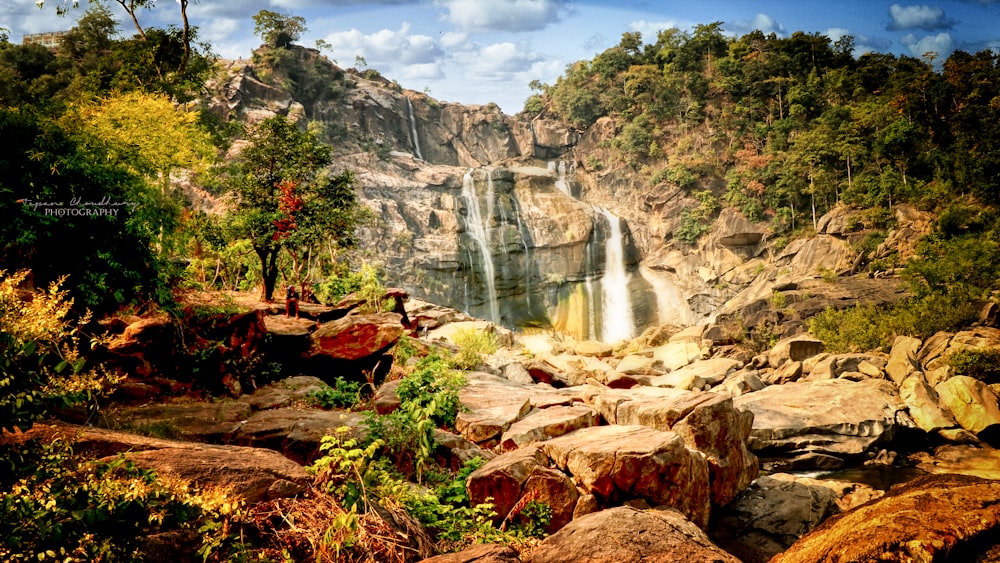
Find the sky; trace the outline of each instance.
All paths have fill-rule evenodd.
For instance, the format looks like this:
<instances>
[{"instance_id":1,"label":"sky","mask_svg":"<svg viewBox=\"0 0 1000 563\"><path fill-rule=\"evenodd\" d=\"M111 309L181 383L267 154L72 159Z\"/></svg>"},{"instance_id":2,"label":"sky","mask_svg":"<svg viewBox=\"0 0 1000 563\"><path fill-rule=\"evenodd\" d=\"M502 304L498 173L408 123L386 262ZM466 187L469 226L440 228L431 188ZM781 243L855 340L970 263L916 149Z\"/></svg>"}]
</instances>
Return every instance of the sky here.
<instances>
[{"instance_id":1,"label":"sky","mask_svg":"<svg viewBox=\"0 0 1000 563\"><path fill-rule=\"evenodd\" d=\"M589 58L618 43L625 32L641 32L645 43L655 43L658 30L674 28L690 32L695 25L721 22L725 35L738 37L755 29L785 37L797 31L826 34L834 41L845 34L855 36L855 56L872 51L919 57L932 50L941 62L956 49L973 53L990 48L1000 52L1000 0L940 0L921 4L875 0L298 0L191 0L187 12L201 39L210 42L213 52L224 58L248 58L261 41L253 33L253 15L264 9L305 19L307 30L297 43L316 48L318 39L325 42L322 52L343 67L373 68L403 87L424 92L441 101L474 104L497 103L506 114L520 112L534 79L550 85L575 61ZM10 42L19 43L24 34L70 29L87 8L87 0L72 8L72 0L46 0L40 9L37 0L0 0L0 28L6 29ZM139 13L143 27L181 25L177 0L159 0L154 8ZM136 31L117 1L104 0L121 20L120 33L128 37ZM57 5L70 8L65 16L56 15Z\"/></svg>"}]
</instances>

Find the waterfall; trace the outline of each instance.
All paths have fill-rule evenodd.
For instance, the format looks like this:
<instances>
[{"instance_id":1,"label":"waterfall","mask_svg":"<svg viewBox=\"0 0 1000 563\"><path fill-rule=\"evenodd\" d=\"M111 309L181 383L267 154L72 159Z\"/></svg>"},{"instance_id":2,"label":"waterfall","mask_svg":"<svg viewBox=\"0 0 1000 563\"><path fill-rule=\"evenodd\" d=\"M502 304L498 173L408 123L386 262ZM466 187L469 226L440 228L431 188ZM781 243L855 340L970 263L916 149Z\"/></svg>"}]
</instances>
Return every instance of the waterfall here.
<instances>
[{"instance_id":1,"label":"waterfall","mask_svg":"<svg viewBox=\"0 0 1000 563\"><path fill-rule=\"evenodd\" d=\"M621 226L621 219L603 207L595 207L596 211L605 217L610 227L610 232L606 241L605 256L605 272L601 280L602 296L602 339L607 342L614 342L630 338L634 335L634 323L628 285L628 275L625 264L624 239Z\"/></svg>"},{"instance_id":2,"label":"waterfall","mask_svg":"<svg viewBox=\"0 0 1000 563\"><path fill-rule=\"evenodd\" d=\"M586 260L585 265L587 274L585 278L585 288L587 299L588 309L587 313L588 323L588 331L587 338L597 340L599 336L597 329L597 315L594 285L594 277L589 273L594 271L593 243L589 240L586 246Z\"/></svg>"},{"instance_id":3,"label":"waterfall","mask_svg":"<svg viewBox=\"0 0 1000 563\"><path fill-rule=\"evenodd\" d=\"M499 308L495 285L495 270L488 237L488 225L484 222L471 167L463 177L462 196L466 199L468 211L466 221L466 230L476 243L482 257L483 273L486 285L489 310L489 321L499 322ZM492 191L488 206L492 216ZM492 189L492 181L488 184Z\"/></svg>"},{"instance_id":4,"label":"waterfall","mask_svg":"<svg viewBox=\"0 0 1000 563\"><path fill-rule=\"evenodd\" d=\"M567 166L565 161L560 161L557 168L558 174L555 184L556 188L568 196L573 197L571 188L569 182L566 180ZM556 163L550 163L550 169L554 168Z\"/></svg>"},{"instance_id":5,"label":"waterfall","mask_svg":"<svg viewBox=\"0 0 1000 563\"><path fill-rule=\"evenodd\" d=\"M411 100L407 96L406 101L410 125L412 140L414 147L416 159L423 160L423 158L419 142L419 139L416 127L416 122Z\"/></svg>"}]
</instances>

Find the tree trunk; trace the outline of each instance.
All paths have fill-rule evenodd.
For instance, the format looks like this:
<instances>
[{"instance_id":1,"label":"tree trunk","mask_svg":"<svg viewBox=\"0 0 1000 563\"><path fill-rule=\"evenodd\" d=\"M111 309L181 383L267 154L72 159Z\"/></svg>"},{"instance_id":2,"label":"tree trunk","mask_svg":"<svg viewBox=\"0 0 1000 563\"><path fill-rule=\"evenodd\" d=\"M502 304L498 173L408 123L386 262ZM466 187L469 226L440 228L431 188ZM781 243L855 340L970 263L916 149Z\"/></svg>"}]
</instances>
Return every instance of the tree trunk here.
<instances>
[{"instance_id":1,"label":"tree trunk","mask_svg":"<svg viewBox=\"0 0 1000 563\"><path fill-rule=\"evenodd\" d=\"M261 301L268 302L272 301L278 275L277 260L277 249L261 248L257 248L256 252L261 261L262 285Z\"/></svg>"},{"instance_id":2,"label":"tree trunk","mask_svg":"<svg viewBox=\"0 0 1000 563\"><path fill-rule=\"evenodd\" d=\"M178 73L185 73L190 56L190 26L186 11L189 1L190 0L179 0L183 24L182 32L183 48L182 58L178 69Z\"/></svg>"}]
</instances>

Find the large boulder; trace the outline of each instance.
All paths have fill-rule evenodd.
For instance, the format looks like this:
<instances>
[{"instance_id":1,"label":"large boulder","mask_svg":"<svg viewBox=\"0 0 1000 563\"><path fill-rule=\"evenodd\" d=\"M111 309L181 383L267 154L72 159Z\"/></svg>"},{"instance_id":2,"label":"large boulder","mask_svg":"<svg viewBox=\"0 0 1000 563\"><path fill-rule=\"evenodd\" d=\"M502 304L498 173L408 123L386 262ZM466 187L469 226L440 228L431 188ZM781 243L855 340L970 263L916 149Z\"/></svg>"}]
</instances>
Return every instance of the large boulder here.
<instances>
[{"instance_id":1,"label":"large boulder","mask_svg":"<svg viewBox=\"0 0 1000 563\"><path fill-rule=\"evenodd\" d=\"M771 563L830 563L850 561L963 563L977 561L996 561L996 539L1000 533L1000 505L994 501L1000 497L1000 482L960 475L938 475L919 478L892 489L881 499L832 517L773 559ZM993 554L988 558L982 558L987 553Z\"/></svg>"},{"instance_id":2,"label":"large boulder","mask_svg":"<svg viewBox=\"0 0 1000 563\"><path fill-rule=\"evenodd\" d=\"M899 386L900 397L907 406L909 415L916 425L921 429L927 432L933 432L956 427L957 423L954 417L939 404L938 394L927 382L923 372L913 371L903 379Z\"/></svg>"},{"instance_id":3,"label":"large boulder","mask_svg":"<svg viewBox=\"0 0 1000 563\"><path fill-rule=\"evenodd\" d=\"M748 450L746 445L753 423L753 414L749 411L734 409L732 398L722 395L716 395L710 400L695 406L690 413L671 429L682 436L688 446L705 454L709 463L711 498L714 506L722 506L727 504L757 477L759 467L757 457Z\"/></svg>"},{"instance_id":4,"label":"large boulder","mask_svg":"<svg viewBox=\"0 0 1000 563\"><path fill-rule=\"evenodd\" d=\"M598 414L591 408L584 406L568 406L558 405L543 409L539 409L511 425L503 434L501 438L501 447L506 450L514 449L535 442L539 442L583 428L597 425L599 421Z\"/></svg>"},{"instance_id":5,"label":"large boulder","mask_svg":"<svg viewBox=\"0 0 1000 563\"><path fill-rule=\"evenodd\" d=\"M312 345L308 353L311 357L322 356L337 360L357 360L373 356L386 350L395 343L404 332L401 315L394 313L379 313L370 315L350 315L337 320L324 323L311 334Z\"/></svg>"},{"instance_id":6,"label":"large boulder","mask_svg":"<svg viewBox=\"0 0 1000 563\"><path fill-rule=\"evenodd\" d=\"M539 544L525 561L532 563L597 563L638 561L740 563L736 558L714 545L701 529L676 512L668 510L656 510L644 511L629 507L617 507L582 516Z\"/></svg>"},{"instance_id":7,"label":"large boulder","mask_svg":"<svg viewBox=\"0 0 1000 563\"><path fill-rule=\"evenodd\" d=\"M835 490L813 480L780 473L761 477L714 516L711 533L714 540L728 551L738 556L745 563L765 563L779 553L785 550L831 515L840 513Z\"/></svg>"},{"instance_id":8,"label":"large boulder","mask_svg":"<svg viewBox=\"0 0 1000 563\"><path fill-rule=\"evenodd\" d=\"M678 433L657 431L643 426L625 426L613 425L587 428L541 443L541 447L556 466L571 475L573 479L586 493L593 494L603 506L613 506L629 500L640 499L652 506L674 507L702 528L707 525L710 512L709 471L705 456L699 452L688 449L682 437Z\"/></svg>"},{"instance_id":9,"label":"large boulder","mask_svg":"<svg viewBox=\"0 0 1000 563\"><path fill-rule=\"evenodd\" d=\"M749 444L753 451L765 449L790 455L806 452L814 452L838 456L859 456L873 445L891 440L900 428L907 427L912 423L905 414L905 408L894 385L887 381L874 379L856 382L842 379L834 379L776 385L734 398L735 407L752 411L754 418Z\"/></svg>"},{"instance_id":10,"label":"large boulder","mask_svg":"<svg viewBox=\"0 0 1000 563\"><path fill-rule=\"evenodd\" d=\"M939 384L935 387L941 402L954 416L956 421L964 428L984 440L991 441L1000 438L1000 409L997 397L987 385L976 379L966 376L955 376Z\"/></svg>"}]
</instances>

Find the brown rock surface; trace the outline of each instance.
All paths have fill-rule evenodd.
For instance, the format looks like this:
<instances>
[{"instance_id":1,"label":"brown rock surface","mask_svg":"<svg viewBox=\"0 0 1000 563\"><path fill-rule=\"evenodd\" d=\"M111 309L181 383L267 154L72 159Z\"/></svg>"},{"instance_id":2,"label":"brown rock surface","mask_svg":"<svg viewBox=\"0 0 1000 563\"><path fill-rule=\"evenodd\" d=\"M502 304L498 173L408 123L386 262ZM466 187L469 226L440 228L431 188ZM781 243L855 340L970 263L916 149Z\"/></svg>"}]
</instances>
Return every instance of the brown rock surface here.
<instances>
[{"instance_id":1,"label":"brown rock surface","mask_svg":"<svg viewBox=\"0 0 1000 563\"><path fill-rule=\"evenodd\" d=\"M677 509L701 528L707 525L710 511L708 464L703 454L688 449L680 435L672 432L663 432L642 426L625 426L613 425L587 428L541 443L541 447L557 467L567 472L584 491L594 494L603 505L616 505L628 500L641 499L653 506L665 506Z\"/></svg>"},{"instance_id":2,"label":"brown rock surface","mask_svg":"<svg viewBox=\"0 0 1000 563\"><path fill-rule=\"evenodd\" d=\"M585 515L575 520L541 543L524 561L532 563L618 563L631 561L705 563L741 563L736 558L714 545L700 529L677 512L657 510L643 511L628 507L618 507Z\"/></svg>"},{"instance_id":3,"label":"brown rock surface","mask_svg":"<svg viewBox=\"0 0 1000 563\"><path fill-rule=\"evenodd\" d=\"M403 333L402 317L395 313L380 313L371 315L350 315L340 319L322 324L311 336L312 344L309 354L313 356L325 356L338 360L357 360L371 356L384 350L396 342Z\"/></svg>"},{"instance_id":4,"label":"brown rock surface","mask_svg":"<svg viewBox=\"0 0 1000 563\"><path fill-rule=\"evenodd\" d=\"M885 497L829 519L797 542L788 550L772 559L772 563L906 562L965 563L976 561L996 561L979 557L995 545L1000 529L1000 482L989 481L974 477L954 475L938 475L919 478L889 491Z\"/></svg>"}]
</instances>

